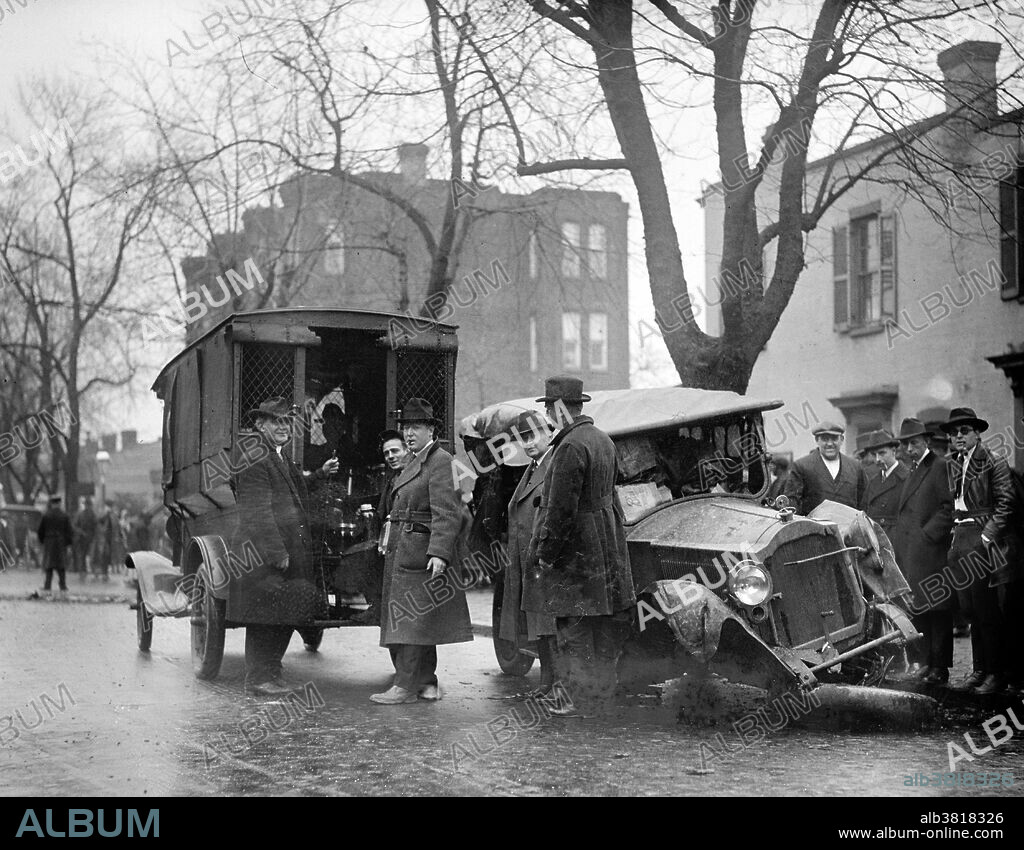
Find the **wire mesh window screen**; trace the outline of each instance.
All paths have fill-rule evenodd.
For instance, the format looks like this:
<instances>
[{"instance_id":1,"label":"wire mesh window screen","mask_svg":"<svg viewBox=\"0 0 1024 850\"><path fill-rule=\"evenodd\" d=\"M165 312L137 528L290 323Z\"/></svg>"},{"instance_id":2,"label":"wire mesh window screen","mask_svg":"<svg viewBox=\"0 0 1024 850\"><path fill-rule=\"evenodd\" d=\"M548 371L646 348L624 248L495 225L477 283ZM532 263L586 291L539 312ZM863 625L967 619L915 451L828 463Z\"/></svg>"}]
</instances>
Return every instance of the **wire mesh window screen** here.
<instances>
[{"instance_id":1,"label":"wire mesh window screen","mask_svg":"<svg viewBox=\"0 0 1024 850\"><path fill-rule=\"evenodd\" d=\"M447 400L446 396L451 368L451 355L444 353L410 350L398 352L397 361L397 400L400 407L404 407L407 400L414 397L423 398L432 406L435 418L439 421L439 435L443 438L448 434L450 424L447 420Z\"/></svg>"},{"instance_id":2,"label":"wire mesh window screen","mask_svg":"<svg viewBox=\"0 0 1024 850\"><path fill-rule=\"evenodd\" d=\"M256 407L265 400L272 397L283 397L289 404L293 403L294 375L294 359L295 349L291 346L254 343L243 345L241 370L239 415L241 428L251 427L248 411Z\"/></svg>"}]
</instances>

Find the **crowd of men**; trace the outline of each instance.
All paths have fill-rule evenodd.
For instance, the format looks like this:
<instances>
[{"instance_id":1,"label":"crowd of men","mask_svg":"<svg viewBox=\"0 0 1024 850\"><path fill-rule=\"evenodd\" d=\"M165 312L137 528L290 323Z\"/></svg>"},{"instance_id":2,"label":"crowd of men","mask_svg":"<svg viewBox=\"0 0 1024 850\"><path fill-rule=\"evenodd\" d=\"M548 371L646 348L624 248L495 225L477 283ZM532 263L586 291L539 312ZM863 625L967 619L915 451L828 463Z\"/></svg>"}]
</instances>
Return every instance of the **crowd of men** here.
<instances>
[{"instance_id":1,"label":"crowd of men","mask_svg":"<svg viewBox=\"0 0 1024 850\"><path fill-rule=\"evenodd\" d=\"M565 686L548 707L553 714L570 714L607 705L616 687L616 665L628 633L635 597L622 523L613 506L616 461L613 443L581 410L589 398L578 378L559 376L545 382L544 413L525 411L513 430L532 459L511 499L502 632L515 641L538 640L542 677L540 698L545 699L557 680ZM453 457L437 442L437 419L425 399L409 398L399 415L400 430L381 433L380 448L391 474L377 509L383 520L378 542L380 556L379 590L362 622L380 619L380 644L388 649L396 672L390 689L369 696L376 705L396 705L443 698L437 675L437 646L473 640L463 582L449 578L467 564L465 547L472 518L453 477ZM328 477L337 466L336 458L306 475L281 452L291 438L295 413L283 398L270 398L250 413L264 448L237 478L236 499L243 522L232 546L254 542L264 562L230 583L226 619L246 625L246 691L259 697L287 693L281 662L295 623L323 618L325 601L312 570L306 477Z\"/></svg>"},{"instance_id":2,"label":"crowd of men","mask_svg":"<svg viewBox=\"0 0 1024 850\"><path fill-rule=\"evenodd\" d=\"M973 670L958 687L977 695L1018 694L1024 684L1021 647L1024 636L1024 547L1022 523L1024 504L1019 477L981 442L989 424L968 407L954 408L946 421L926 424L915 418L904 419L896 436L882 429L868 434L859 450L861 460L840 452L845 431L840 425L823 421L813 431L817 448L779 473L774 489L787 497L798 513L807 514L827 499L856 507L878 523L892 542L898 564L910 585L913 622L924 638L911 645L912 665L907 675L931 686L947 686L952 663L956 611L970 623Z\"/></svg>"}]
</instances>

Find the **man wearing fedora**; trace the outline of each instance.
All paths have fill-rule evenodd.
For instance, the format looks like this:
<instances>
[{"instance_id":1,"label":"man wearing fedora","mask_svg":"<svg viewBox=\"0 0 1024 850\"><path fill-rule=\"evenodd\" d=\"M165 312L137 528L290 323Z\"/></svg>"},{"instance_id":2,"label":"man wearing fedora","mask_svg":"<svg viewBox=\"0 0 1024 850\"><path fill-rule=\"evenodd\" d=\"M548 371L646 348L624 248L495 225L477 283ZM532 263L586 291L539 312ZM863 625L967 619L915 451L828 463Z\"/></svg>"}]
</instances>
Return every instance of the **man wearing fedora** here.
<instances>
[{"instance_id":1,"label":"man wearing fedora","mask_svg":"<svg viewBox=\"0 0 1024 850\"><path fill-rule=\"evenodd\" d=\"M881 526L887 535L891 534L894 526L898 509L898 500L903 483L909 474L909 469L896 458L896 450L899 446L899 441L889 432L883 429L871 432L864 438L866 455L871 456L877 473L868 477L860 509Z\"/></svg>"},{"instance_id":2,"label":"man wearing fedora","mask_svg":"<svg viewBox=\"0 0 1024 850\"><path fill-rule=\"evenodd\" d=\"M520 647L536 641L541 670L540 691L544 693L550 691L554 683L554 637L556 633L555 618L549 615L525 611L522 606L526 585L533 580L532 571L525 569L529 561L529 550L545 477L550 467L552 428L541 413L525 410L512 425L512 435L522 443L524 451L531 461L519 481L508 504L508 563L505 569L499 637Z\"/></svg>"},{"instance_id":3,"label":"man wearing fedora","mask_svg":"<svg viewBox=\"0 0 1024 850\"><path fill-rule=\"evenodd\" d=\"M1008 465L982 445L980 436L988 427L988 422L982 419L970 407L956 407L941 428L950 436L954 452L949 464L948 488L953 500L953 540L949 552L949 567L955 572L960 605L972 627L973 672L960 686L978 695L995 694L1004 688L1006 671L1010 661L1004 641L1005 626L999 603L999 588L1012 580L1009 550L1014 493Z\"/></svg>"},{"instance_id":4,"label":"man wearing fedora","mask_svg":"<svg viewBox=\"0 0 1024 850\"><path fill-rule=\"evenodd\" d=\"M560 430L552 441L553 451L530 546L530 562L534 575L524 589L523 609L556 617L557 663L575 705L556 708L554 713L571 713L576 705L598 709L612 700L617 684L617 663L630 630L632 611L636 602L624 530L613 504L616 463L615 448L610 438L595 426L592 418L582 415L582 405L591 398L583 392L582 380L567 375L548 378L542 398L549 420Z\"/></svg>"},{"instance_id":5,"label":"man wearing fedora","mask_svg":"<svg viewBox=\"0 0 1024 850\"><path fill-rule=\"evenodd\" d=\"M854 458L841 453L840 448L845 432L843 427L831 421L825 421L818 424L812 431L818 447L807 455L794 461L786 485L785 494L798 514L807 515L826 499L858 509L861 504L866 484L865 474L859 462Z\"/></svg>"},{"instance_id":6,"label":"man wearing fedora","mask_svg":"<svg viewBox=\"0 0 1024 850\"><path fill-rule=\"evenodd\" d=\"M307 488L302 472L281 450L291 441L293 421L298 412L283 398L273 396L249 412L261 441L244 452L244 469L237 475L236 496L239 524L232 540L232 549L239 552L248 541L254 545L262 560L257 566L229 580L226 619L246 625L245 654L246 666L245 689L254 696L277 696L290 691L282 677L282 660L295 627L326 615L326 590L318 585L313 571ZM337 470L337 460L329 460L315 474L323 477Z\"/></svg>"},{"instance_id":7,"label":"man wearing fedora","mask_svg":"<svg viewBox=\"0 0 1024 850\"><path fill-rule=\"evenodd\" d=\"M389 529L386 545L381 607L381 645L389 649L396 674L389 690L370 696L372 702L388 705L440 700L443 695L436 676L437 645L473 641L473 635L463 584L457 576L462 568L463 539L468 527L468 512L460 499L453 474L453 457L436 442L436 420L431 406L422 398L408 398L399 421L408 447L414 455L393 483L388 519Z\"/></svg>"},{"instance_id":8,"label":"man wearing fedora","mask_svg":"<svg viewBox=\"0 0 1024 850\"><path fill-rule=\"evenodd\" d=\"M917 668L911 670L911 676L932 685L943 685L948 681L953 652L953 601L951 593L941 588L934 590L928 580L941 575L945 565L952 524L952 505L947 486L946 461L929 449L930 433L918 418L905 418L902 423L898 437L901 449L913 465L899 493L895 526L890 534L897 561L912 591L913 624L925 637L910 651L919 659Z\"/></svg>"}]
</instances>

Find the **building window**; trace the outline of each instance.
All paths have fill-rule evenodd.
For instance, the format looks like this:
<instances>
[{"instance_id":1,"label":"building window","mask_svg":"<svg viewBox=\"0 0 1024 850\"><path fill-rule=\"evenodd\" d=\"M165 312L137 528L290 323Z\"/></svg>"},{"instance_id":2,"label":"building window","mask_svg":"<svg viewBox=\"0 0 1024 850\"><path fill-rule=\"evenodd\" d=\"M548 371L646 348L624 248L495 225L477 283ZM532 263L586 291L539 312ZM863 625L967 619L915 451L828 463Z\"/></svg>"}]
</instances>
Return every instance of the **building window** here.
<instances>
[{"instance_id":1,"label":"building window","mask_svg":"<svg viewBox=\"0 0 1024 850\"><path fill-rule=\"evenodd\" d=\"M1021 245L1022 228L1024 216L1024 167L1018 167L1012 176L999 182L1000 249L1001 269L1003 277L1001 288L1001 297L1008 300L1021 295L1020 282L1024 275L1024 250Z\"/></svg>"},{"instance_id":2,"label":"building window","mask_svg":"<svg viewBox=\"0 0 1024 850\"><path fill-rule=\"evenodd\" d=\"M528 246L529 278L534 279L538 278L539 268L538 243L537 232L532 232L529 237Z\"/></svg>"},{"instance_id":3,"label":"building window","mask_svg":"<svg viewBox=\"0 0 1024 850\"><path fill-rule=\"evenodd\" d=\"M340 275L344 273L345 265L344 230L341 221L337 219L331 219L326 224L323 250L324 254L324 271L328 274Z\"/></svg>"},{"instance_id":4,"label":"building window","mask_svg":"<svg viewBox=\"0 0 1024 850\"><path fill-rule=\"evenodd\" d=\"M529 318L529 366L531 372L537 372L539 364L537 333L537 321L535 316Z\"/></svg>"},{"instance_id":5,"label":"building window","mask_svg":"<svg viewBox=\"0 0 1024 850\"><path fill-rule=\"evenodd\" d=\"M865 327L880 328L885 320L894 319L896 314L896 277L895 262L896 254L894 220L893 216L874 213L852 218L847 225L842 225L833 229L834 326L842 332Z\"/></svg>"},{"instance_id":6,"label":"building window","mask_svg":"<svg viewBox=\"0 0 1024 850\"><path fill-rule=\"evenodd\" d=\"M588 318L589 322L588 332L589 364L590 369L596 371L608 371L608 344L607 340L608 330L607 313L591 313Z\"/></svg>"},{"instance_id":7,"label":"building window","mask_svg":"<svg viewBox=\"0 0 1024 850\"><path fill-rule=\"evenodd\" d=\"M573 222L565 222L562 226L563 247L562 252L562 273L564 277L576 278L580 277L580 224Z\"/></svg>"},{"instance_id":8,"label":"building window","mask_svg":"<svg viewBox=\"0 0 1024 850\"><path fill-rule=\"evenodd\" d=\"M590 275L595 279L604 280L607 276L607 258L606 229L604 225L593 224L588 227L588 244L589 266Z\"/></svg>"},{"instance_id":9,"label":"building window","mask_svg":"<svg viewBox=\"0 0 1024 850\"><path fill-rule=\"evenodd\" d=\"M581 314L577 312L563 312L562 317L563 368L571 370L581 370L582 347L581 332Z\"/></svg>"}]
</instances>

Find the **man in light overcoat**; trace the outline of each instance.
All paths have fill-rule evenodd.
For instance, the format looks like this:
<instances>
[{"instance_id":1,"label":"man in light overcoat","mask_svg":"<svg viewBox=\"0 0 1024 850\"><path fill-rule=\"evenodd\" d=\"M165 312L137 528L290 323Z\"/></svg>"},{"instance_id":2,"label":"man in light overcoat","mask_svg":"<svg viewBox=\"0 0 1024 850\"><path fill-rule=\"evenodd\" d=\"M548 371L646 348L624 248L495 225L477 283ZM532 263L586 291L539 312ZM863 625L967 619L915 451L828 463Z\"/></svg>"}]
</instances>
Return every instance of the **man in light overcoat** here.
<instances>
[{"instance_id":1,"label":"man in light overcoat","mask_svg":"<svg viewBox=\"0 0 1024 850\"><path fill-rule=\"evenodd\" d=\"M436 676L437 645L473 641L463 575L464 537L468 531L469 515L457 492L452 456L437 443L435 432L437 423L431 406L424 399L412 398L405 403L400 420L406 443L414 455L395 481L392 489L381 604L381 645L389 649L396 672L392 687L369 698L375 703L389 705L440 699L443 695Z\"/></svg>"}]
</instances>

